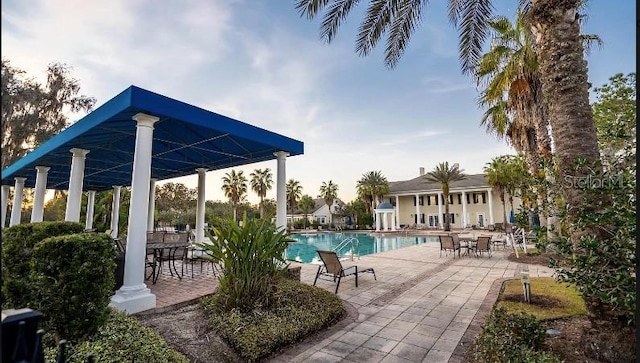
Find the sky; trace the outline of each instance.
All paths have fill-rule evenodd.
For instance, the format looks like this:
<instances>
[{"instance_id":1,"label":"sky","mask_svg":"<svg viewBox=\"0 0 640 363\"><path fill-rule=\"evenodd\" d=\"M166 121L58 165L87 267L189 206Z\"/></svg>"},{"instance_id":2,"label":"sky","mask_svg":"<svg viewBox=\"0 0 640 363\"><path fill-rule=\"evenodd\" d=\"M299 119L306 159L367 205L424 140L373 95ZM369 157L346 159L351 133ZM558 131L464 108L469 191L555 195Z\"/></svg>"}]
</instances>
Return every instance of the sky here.
<instances>
[{"instance_id":1,"label":"sky","mask_svg":"<svg viewBox=\"0 0 640 363\"><path fill-rule=\"evenodd\" d=\"M81 87L81 94L97 98L97 108L132 84L304 142L304 154L286 159L286 178L298 180L303 187L303 193L316 197L323 182L332 181L339 186L338 197L347 203L356 197L356 182L368 171L380 171L390 181L408 180L418 176L420 166L430 171L440 162L458 163L467 174L482 173L483 167L495 156L516 153L507 143L488 134L480 124L483 111L476 104L478 93L473 80L461 73L457 54L458 42L457 31L447 22L446 1L432 0L398 65L392 70L386 69L383 59L384 40L368 57L359 57L354 50L358 27L368 1L363 1L346 20L331 45L321 41L319 34L320 17L310 21L298 13L292 0L166 0L162 1L140 0L2 0L2 57L31 77L43 82L47 65L56 62L67 64ZM604 1L590 0L586 11L588 18L582 32L599 35L605 45L600 49L596 48L587 56L589 81L596 87L605 84L613 74L636 72L635 0ZM221 179L231 168L207 172L206 200L224 200ZM518 0L495 0L496 14L513 17ZM276 160L239 167L247 177L255 169L271 168L275 182ZM183 183L192 189L198 187L195 175L164 181ZM259 198L250 190L247 200L256 204ZM275 198L275 185L266 198ZM85 115L72 115L74 121Z\"/></svg>"}]
</instances>

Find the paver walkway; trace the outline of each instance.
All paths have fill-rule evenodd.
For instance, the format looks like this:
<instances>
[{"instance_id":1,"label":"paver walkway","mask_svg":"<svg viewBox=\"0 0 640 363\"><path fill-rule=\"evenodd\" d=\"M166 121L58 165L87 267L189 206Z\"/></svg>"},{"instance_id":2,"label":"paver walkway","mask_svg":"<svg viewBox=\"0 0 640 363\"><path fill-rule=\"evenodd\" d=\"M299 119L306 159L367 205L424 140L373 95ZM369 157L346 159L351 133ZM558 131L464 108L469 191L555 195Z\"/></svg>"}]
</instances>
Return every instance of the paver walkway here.
<instances>
[{"instance_id":1,"label":"paver walkway","mask_svg":"<svg viewBox=\"0 0 640 363\"><path fill-rule=\"evenodd\" d=\"M327 338L309 345L304 351L294 356L287 354L274 358L273 362L448 362L472 320L478 312L494 281L503 278L518 276L523 268L528 268L531 277L552 277L553 270L540 266L527 266L511 262L506 259L511 250L495 251L492 257L465 257L453 259L452 255L440 257L439 244L428 243L366 256L354 262L359 265L375 267L377 281L369 274L359 275L359 288L355 288L354 277L343 278L338 295L356 308L358 313L356 320ZM317 265L302 264L301 280L306 283L313 284ZM316 285L333 292L336 287L331 281L319 280Z\"/></svg>"}]
</instances>

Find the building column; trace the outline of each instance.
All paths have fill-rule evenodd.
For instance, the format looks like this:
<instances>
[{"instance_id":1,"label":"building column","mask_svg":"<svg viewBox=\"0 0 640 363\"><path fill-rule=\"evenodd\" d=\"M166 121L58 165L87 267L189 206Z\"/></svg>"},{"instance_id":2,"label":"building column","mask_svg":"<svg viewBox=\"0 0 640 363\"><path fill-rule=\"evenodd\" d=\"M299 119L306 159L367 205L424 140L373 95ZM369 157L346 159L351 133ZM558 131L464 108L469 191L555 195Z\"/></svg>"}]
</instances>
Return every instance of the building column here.
<instances>
[{"instance_id":1,"label":"building column","mask_svg":"<svg viewBox=\"0 0 640 363\"><path fill-rule=\"evenodd\" d=\"M20 224L21 220L21 211L22 207L23 191L24 185L26 178L22 177L16 177L15 180L13 203L11 214L10 223L9 225L12 226Z\"/></svg>"},{"instance_id":2,"label":"building column","mask_svg":"<svg viewBox=\"0 0 640 363\"><path fill-rule=\"evenodd\" d=\"M443 203L442 198L443 194L442 192L438 192L437 196L438 208L438 221L439 227L440 229L444 229L443 207Z\"/></svg>"},{"instance_id":3,"label":"building column","mask_svg":"<svg viewBox=\"0 0 640 363\"><path fill-rule=\"evenodd\" d=\"M467 211L466 196L466 192L464 191L461 192L462 196L462 200L463 212L462 210L463 218L463 223L462 228L466 228L468 222L467 219Z\"/></svg>"},{"instance_id":4,"label":"building column","mask_svg":"<svg viewBox=\"0 0 640 363\"><path fill-rule=\"evenodd\" d=\"M416 217L415 219L416 227L419 223L420 225L420 216L419 199L419 194L417 194L415 195L416 205Z\"/></svg>"},{"instance_id":5,"label":"building column","mask_svg":"<svg viewBox=\"0 0 640 363\"><path fill-rule=\"evenodd\" d=\"M155 187L157 179L151 177L150 182L149 199L147 225L147 232L154 232L154 226L155 204L155 193L156 189Z\"/></svg>"},{"instance_id":6,"label":"building column","mask_svg":"<svg viewBox=\"0 0 640 363\"><path fill-rule=\"evenodd\" d=\"M127 250L125 256L124 284L112 297L110 305L116 309L130 314L156 307L156 297L144 283L145 271L146 241L147 218L139 218L148 215L149 194L151 171L153 136L153 126L160 118L142 113L138 113L132 117L137 122L136 129L136 136L131 187L131 193L127 234Z\"/></svg>"},{"instance_id":7,"label":"building column","mask_svg":"<svg viewBox=\"0 0 640 363\"><path fill-rule=\"evenodd\" d=\"M487 190L488 194L488 198L489 212L489 224L494 224L493 206L492 197L492 190L490 189Z\"/></svg>"},{"instance_id":8,"label":"building column","mask_svg":"<svg viewBox=\"0 0 640 363\"><path fill-rule=\"evenodd\" d=\"M399 196L395 196L396 200L395 215L394 220L395 228L400 228L400 213Z\"/></svg>"},{"instance_id":9,"label":"building column","mask_svg":"<svg viewBox=\"0 0 640 363\"><path fill-rule=\"evenodd\" d=\"M205 188L206 174L207 168L197 168L198 176L198 194L197 201L196 220L196 224L195 239L196 243L202 243L204 240L204 234L205 212Z\"/></svg>"},{"instance_id":10,"label":"building column","mask_svg":"<svg viewBox=\"0 0 640 363\"><path fill-rule=\"evenodd\" d=\"M397 214L395 210L392 213L391 211L392 221L391 230L394 231L396 231L396 218Z\"/></svg>"},{"instance_id":11,"label":"building column","mask_svg":"<svg viewBox=\"0 0 640 363\"><path fill-rule=\"evenodd\" d=\"M380 231L380 223L379 212L376 210L374 210L376 218L375 221L375 231L378 232Z\"/></svg>"},{"instance_id":12,"label":"building column","mask_svg":"<svg viewBox=\"0 0 640 363\"><path fill-rule=\"evenodd\" d=\"M65 221L79 222L82 198L82 193L84 173L85 161L86 155L90 152L87 150L77 148L73 148L69 151L73 154L71 165L69 184L65 215Z\"/></svg>"},{"instance_id":13,"label":"building column","mask_svg":"<svg viewBox=\"0 0 640 363\"><path fill-rule=\"evenodd\" d=\"M276 216L276 227L279 229L286 229L286 221L287 223L286 214L286 158L290 154L284 151L280 151L273 154L277 156L277 170L276 193L277 191L276 199L277 203Z\"/></svg>"},{"instance_id":14,"label":"building column","mask_svg":"<svg viewBox=\"0 0 640 363\"><path fill-rule=\"evenodd\" d=\"M95 202L96 191L88 191L86 218L85 229L90 231L93 227L94 210Z\"/></svg>"},{"instance_id":15,"label":"building column","mask_svg":"<svg viewBox=\"0 0 640 363\"><path fill-rule=\"evenodd\" d=\"M383 224L383 229L385 232L389 230L388 221L388 212L382 212Z\"/></svg>"},{"instance_id":16,"label":"building column","mask_svg":"<svg viewBox=\"0 0 640 363\"><path fill-rule=\"evenodd\" d=\"M8 203L8 198L10 190L10 186L8 185L2 185L1 194L1 209L2 207L1 216L1 226L3 229L6 225L6 218Z\"/></svg>"},{"instance_id":17,"label":"building column","mask_svg":"<svg viewBox=\"0 0 640 363\"><path fill-rule=\"evenodd\" d=\"M111 238L118 238L119 221L119 217L120 197L121 186L113 186L112 210L111 221Z\"/></svg>"},{"instance_id":18,"label":"building column","mask_svg":"<svg viewBox=\"0 0 640 363\"><path fill-rule=\"evenodd\" d=\"M36 166L36 170L37 172L36 177L34 197L34 202L32 210L31 221L32 223L37 222L43 222L44 202L46 188L48 172L50 169L50 167Z\"/></svg>"}]
</instances>

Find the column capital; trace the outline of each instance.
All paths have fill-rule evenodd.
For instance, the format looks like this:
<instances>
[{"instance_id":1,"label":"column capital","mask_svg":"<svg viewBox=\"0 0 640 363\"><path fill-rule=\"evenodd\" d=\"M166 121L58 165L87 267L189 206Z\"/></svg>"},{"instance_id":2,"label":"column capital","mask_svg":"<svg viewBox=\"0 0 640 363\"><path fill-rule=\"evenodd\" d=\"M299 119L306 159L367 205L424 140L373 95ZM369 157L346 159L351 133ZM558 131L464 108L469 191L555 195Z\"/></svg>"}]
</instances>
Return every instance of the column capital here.
<instances>
[{"instance_id":1,"label":"column capital","mask_svg":"<svg viewBox=\"0 0 640 363\"><path fill-rule=\"evenodd\" d=\"M488 193L492 193L493 190L490 188L486 190Z\"/></svg>"},{"instance_id":2,"label":"column capital","mask_svg":"<svg viewBox=\"0 0 640 363\"><path fill-rule=\"evenodd\" d=\"M461 191L462 196L465 196L467 192L465 191Z\"/></svg>"},{"instance_id":3,"label":"column capital","mask_svg":"<svg viewBox=\"0 0 640 363\"><path fill-rule=\"evenodd\" d=\"M154 124L158 121L159 121L159 117L154 116L143 113L138 113L131 118L136 121L138 126L153 127Z\"/></svg>"},{"instance_id":4,"label":"column capital","mask_svg":"<svg viewBox=\"0 0 640 363\"><path fill-rule=\"evenodd\" d=\"M36 169L38 173L47 173L51 168L52 167L40 166L36 166L35 169Z\"/></svg>"},{"instance_id":5,"label":"column capital","mask_svg":"<svg viewBox=\"0 0 640 363\"><path fill-rule=\"evenodd\" d=\"M203 167L199 168L196 168L196 171L199 173L197 174L205 173L209 170L208 169Z\"/></svg>"},{"instance_id":6,"label":"column capital","mask_svg":"<svg viewBox=\"0 0 640 363\"><path fill-rule=\"evenodd\" d=\"M159 180L156 178L150 178L150 182L156 182Z\"/></svg>"},{"instance_id":7,"label":"column capital","mask_svg":"<svg viewBox=\"0 0 640 363\"><path fill-rule=\"evenodd\" d=\"M75 157L84 157L91 151L84 149L77 148L73 148L69 150L73 155Z\"/></svg>"},{"instance_id":8,"label":"column capital","mask_svg":"<svg viewBox=\"0 0 640 363\"><path fill-rule=\"evenodd\" d=\"M27 178L25 177L16 177L14 178L17 185L18 184L24 184L24 182L25 182Z\"/></svg>"},{"instance_id":9,"label":"column capital","mask_svg":"<svg viewBox=\"0 0 640 363\"><path fill-rule=\"evenodd\" d=\"M118 185L113 185L112 187L116 190L122 189L120 188L123 186Z\"/></svg>"},{"instance_id":10,"label":"column capital","mask_svg":"<svg viewBox=\"0 0 640 363\"><path fill-rule=\"evenodd\" d=\"M283 159L289 156L290 154L290 153L283 151L280 151L273 153L279 159Z\"/></svg>"}]
</instances>

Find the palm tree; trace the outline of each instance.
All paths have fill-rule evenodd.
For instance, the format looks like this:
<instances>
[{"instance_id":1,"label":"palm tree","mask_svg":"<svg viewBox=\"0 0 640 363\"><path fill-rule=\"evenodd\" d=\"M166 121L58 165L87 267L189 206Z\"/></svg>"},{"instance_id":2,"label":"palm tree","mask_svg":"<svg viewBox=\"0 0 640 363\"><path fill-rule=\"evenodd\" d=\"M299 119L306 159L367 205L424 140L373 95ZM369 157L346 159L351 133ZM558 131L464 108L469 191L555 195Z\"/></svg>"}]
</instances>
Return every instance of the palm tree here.
<instances>
[{"instance_id":1,"label":"palm tree","mask_svg":"<svg viewBox=\"0 0 640 363\"><path fill-rule=\"evenodd\" d=\"M272 189L273 181L271 172L269 168L263 169L256 169L250 175L251 179L250 184L251 184L251 188L260 198L260 217L263 218L265 217L264 210L264 199L266 196L267 191Z\"/></svg>"},{"instance_id":2,"label":"palm tree","mask_svg":"<svg viewBox=\"0 0 640 363\"><path fill-rule=\"evenodd\" d=\"M584 0L521 0L525 22L536 39L535 49L538 62L542 90L548 105L548 113L560 172L565 178L581 178L593 174L592 165L599 160L597 139L589 97L587 72L578 11ZM355 51L362 56L367 56L377 44L381 37L386 34L385 64L392 69L401 57L425 10L428 0L408 1L386 0L369 0L369 4L359 30ZM493 7L490 0L449 0L449 20L459 28L459 54L463 73L470 74L475 70L480 60L489 22L493 15ZM358 2L341 0L297 0L296 8L311 20L325 10L320 32L322 39L329 43L333 40L341 24ZM563 198L570 207L580 210L585 205L580 188L572 188L573 183L562 183ZM584 167L574 168L579 157L585 161ZM573 231L573 239L579 238L579 231Z\"/></svg>"},{"instance_id":3,"label":"palm tree","mask_svg":"<svg viewBox=\"0 0 640 363\"><path fill-rule=\"evenodd\" d=\"M315 201L311 196L307 195L303 195L300 200L298 204L298 208L304 213L304 227L306 228L308 214L312 211L315 206Z\"/></svg>"},{"instance_id":4,"label":"palm tree","mask_svg":"<svg viewBox=\"0 0 640 363\"><path fill-rule=\"evenodd\" d=\"M508 224L508 221L506 211L506 207L505 194L509 185L511 184L511 177L508 165L506 159L503 155L502 157L496 157L484 167L485 178L487 182L496 192L499 196L503 207L503 219L505 228Z\"/></svg>"},{"instance_id":5,"label":"palm tree","mask_svg":"<svg viewBox=\"0 0 640 363\"><path fill-rule=\"evenodd\" d=\"M371 171L362 175L362 178L357 183L357 190L362 199L369 201L371 207L370 211L373 215L373 210L377 204L381 202L384 196L389 193L389 184L386 178L382 175L381 171Z\"/></svg>"},{"instance_id":6,"label":"palm tree","mask_svg":"<svg viewBox=\"0 0 640 363\"><path fill-rule=\"evenodd\" d=\"M327 182L323 182L320 188L320 194L329 208L329 226L333 225L332 224L332 206L334 201L337 197L338 185L334 184L331 179Z\"/></svg>"},{"instance_id":7,"label":"palm tree","mask_svg":"<svg viewBox=\"0 0 640 363\"><path fill-rule=\"evenodd\" d=\"M444 231L450 231L449 197L449 191L450 183L465 179L464 169L460 169L457 163L450 167L447 161L439 164L430 172L426 176L428 181L440 183L445 203Z\"/></svg>"},{"instance_id":8,"label":"palm tree","mask_svg":"<svg viewBox=\"0 0 640 363\"><path fill-rule=\"evenodd\" d=\"M298 202L302 195L302 187L299 181L290 178L286 185L286 195L287 205L289 206L289 210L293 213L296 206Z\"/></svg>"},{"instance_id":9,"label":"palm tree","mask_svg":"<svg viewBox=\"0 0 640 363\"><path fill-rule=\"evenodd\" d=\"M247 179L243 174L242 170L237 173L232 169L230 173L226 173L222 180L223 182L222 189L225 195L229 200L233 208L233 215L234 221L237 221L237 209L239 204L243 201L246 196L247 190Z\"/></svg>"}]
</instances>

